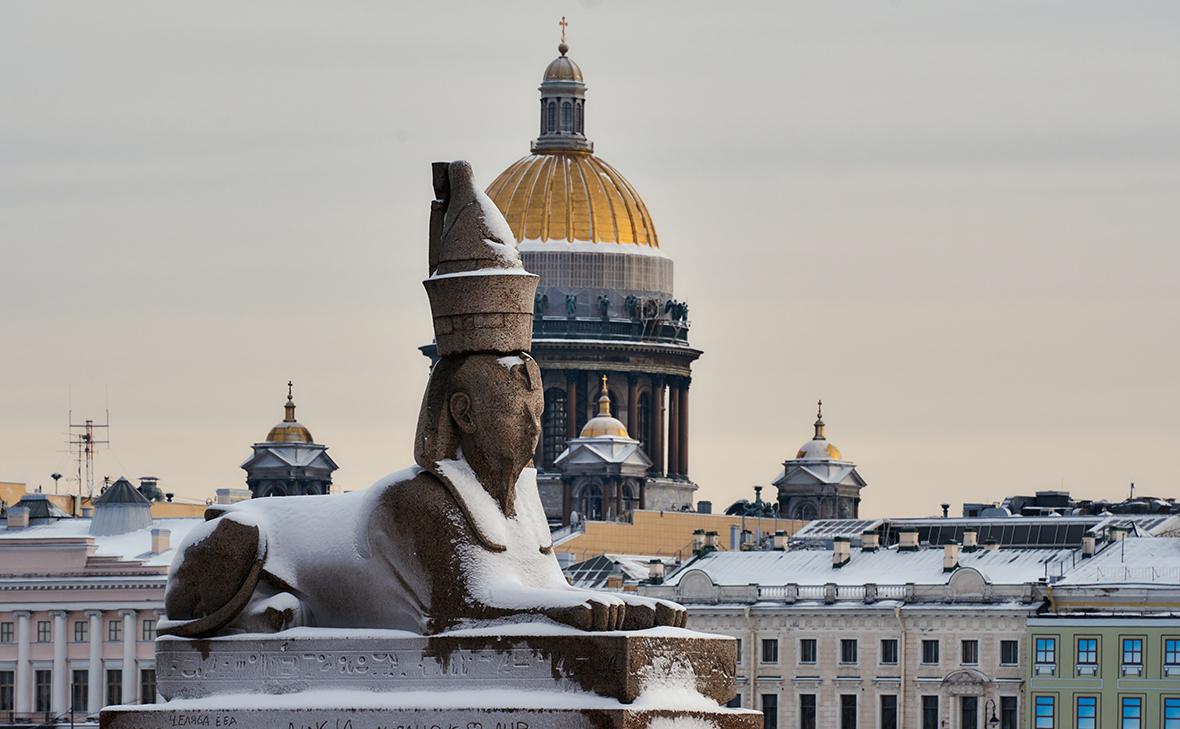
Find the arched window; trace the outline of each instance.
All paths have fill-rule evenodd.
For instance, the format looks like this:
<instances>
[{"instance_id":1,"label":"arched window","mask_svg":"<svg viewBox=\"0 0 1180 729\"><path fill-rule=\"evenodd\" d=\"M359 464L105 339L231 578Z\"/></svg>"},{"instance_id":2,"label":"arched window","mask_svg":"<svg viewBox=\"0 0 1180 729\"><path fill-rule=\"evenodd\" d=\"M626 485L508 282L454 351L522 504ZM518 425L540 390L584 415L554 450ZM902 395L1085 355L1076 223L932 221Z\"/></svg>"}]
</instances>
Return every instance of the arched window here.
<instances>
[{"instance_id":1,"label":"arched window","mask_svg":"<svg viewBox=\"0 0 1180 729\"><path fill-rule=\"evenodd\" d=\"M639 491L639 485L633 481L629 480L622 484L623 492L624 511L633 511L640 508Z\"/></svg>"},{"instance_id":2,"label":"arched window","mask_svg":"<svg viewBox=\"0 0 1180 729\"><path fill-rule=\"evenodd\" d=\"M560 388L551 388L545 392L545 401L542 419L542 459L541 470L550 471L554 470L554 461L564 450L566 446L566 424L567 412L566 391Z\"/></svg>"},{"instance_id":3,"label":"arched window","mask_svg":"<svg viewBox=\"0 0 1180 729\"><path fill-rule=\"evenodd\" d=\"M597 482L591 482L584 485L578 500L579 508L584 519L600 521L604 518L604 507L603 492L601 484Z\"/></svg>"},{"instance_id":4,"label":"arched window","mask_svg":"<svg viewBox=\"0 0 1180 729\"><path fill-rule=\"evenodd\" d=\"M579 134L584 134L584 103L578 103L576 107L576 132Z\"/></svg>"},{"instance_id":5,"label":"arched window","mask_svg":"<svg viewBox=\"0 0 1180 729\"><path fill-rule=\"evenodd\" d=\"M562 102L561 129L564 132L570 132L572 128L572 104L567 101Z\"/></svg>"},{"instance_id":6,"label":"arched window","mask_svg":"<svg viewBox=\"0 0 1180 729\"><path fill-rule=\"evenodd\" d=\"M794 518L798 520L811 521L817 519L817 510L814 504L810 502L805 502L796 507Z\"/></svg>"},{"instance_id":7,"label":"arched window","mask_svg":"<svg viewBox=\"0 0 1180 729\"><path fill-rule=\"evenodd\" d=\"M541 99L540 106L540 133L543 134L546 132L546 111L547 105L545 101Z\"/></svg>"},{"instance_id":8,"label":"arched window","mask_svg":"<svg viewBox=\"0 0 1180 729\"><path fill-rule=\"evenodd\" d=\"M551 101L548 105L547 131L552 132L556 131L557 106L556 103Z\"/></svg>"}]
</instances>

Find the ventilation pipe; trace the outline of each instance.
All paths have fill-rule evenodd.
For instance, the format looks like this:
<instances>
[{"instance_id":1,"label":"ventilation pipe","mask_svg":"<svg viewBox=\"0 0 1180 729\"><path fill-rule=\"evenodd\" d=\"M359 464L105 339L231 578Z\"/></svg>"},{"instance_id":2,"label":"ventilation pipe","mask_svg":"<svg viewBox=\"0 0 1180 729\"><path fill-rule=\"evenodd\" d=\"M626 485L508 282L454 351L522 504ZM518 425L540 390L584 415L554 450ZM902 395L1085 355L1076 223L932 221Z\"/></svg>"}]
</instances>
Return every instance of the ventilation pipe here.
<instances>
[{"instance_id":1,"label":"ventilation pipe","mask_svg":"<svg viewBox=\"0 0 1180 729\"><path fill-rule=\"evenodd\" d=\"M838 568L842 567L850 561L850 540L846 537L835 537L833 540L833 560L832 564L833 568Z\"/></svg>"},{"instance_id":2,"label":"ventilation pipe","mask_svg":"<svg viewBox=\"0 0 1180 729\"><path fill-rule=\"evenodd\" d=\"M879 534L874 531L866 531L862 533L861 542L861 546L862 552L876 552L879 548Z\"/></svg>"},{"instance_id":3,"label":"ventilation pipe","mask_svg":"<svg viewBox=\"0 0 1180 729\"><path fill-rule=\"evenodd\" d=\"M944 564L943 566L944 572L950 572L955 570L959 566L960 546L956 541L952 540L944 545Z\"/></svg>"},{"instance_id":4,"label":"ventilation pipe","mask_svg":"<svg viewBox=\"0 0 1180 729\"><path fill-rule=\"evenodd\" d=\"M704 529L697 529L693 531L692 538L692 547L694 552L701 552L705 546L705 542L706 538Z\"/></svg>"},{"instance_id":5,"label":"ventilation pipe","mask_svg":"<svg viewBox=\"0 0 1180 729\"><path fill-rule=\"evenodd\" d=\"M990 539L985 540L984 545L985 550L992 552L998 552L1000 549L1000 544L998 540L988 538Z\"/></svg>"},{"instance_id":6,"label":"ventilation pipe","mask_svg":"<svg viewBox=\"0 0 1180 729\"><path fill-rule=\"evenodd\" d=\"M775 532L773 538L773 549L776 551L788 551L788 539L785 531L780 530Z\"/></svg>"},{"instance_id":7,"label":"ventilation pipe","mask_svg":"<svg viewBox=\"0 0 1180 729\"><path fill-rule=\"evenodd\" d=\"M150 532L151 536L151 552L155 554L160 554L170 549L170 530L162 528L152 528Z\"/></svg>"},{"instance_id":8,"label":"ventilation pipe","mask_svg":"<svg viewBox=\"0 0 1180 729\"><path fill-rule=\"evenodd\" d=\"M1110 541L1115 542L1121 541L1126 537L1127 529L1122 526L1112 526L1109 531L1110 537Z\"/></svg>"},{"instance_id":9,"label":"ventilation pipe","mask_svg":"<svg viewBox=\"0 0 1180 729\"><path fill-rule=\"evenodd\" d=\"M1096 537L1092 534L1085 534L1082 539L1082 556L1084 559L1093 557L1096 551Z\"/></svg>"},{"instance_id":10,"label":"ventilation pipe","mask_svg":"<svg viewBox=\"0 0 1180 729\"><path fill-rule=\"evenodd\" d=\"M660 559L650 559L648 565L649 582L653 584L661 584L664 579L664 573L665 565Z\"/></svg>"},{"instance_id":11,"label":"ventilation pipe","mask_svg":"<svg viewBox=\"0 0 1180 729\"><path fill-rule=\"evenodd\" d=\"M966 528L963 533L963 542L962 546L964 552L975 552L978 548L977 536L978 532L975 528Z\"/></svg>"},{"instance_id":12,"label":"ventilation pipe","mask_svg":"<svg viewBox=\"0 0 1180 729\"><path fill-rule=\"evenodd\" d=\"M899 529L899 551L916 551L919 549L918 530L914 528Z\"/></svg>"},{"instance_id":13,"label":"ventilation pipe","mask_svg":"<svg viewBox=\"0 0 1180 729\"><path fill-rule=\"evenodd\" d=\"M719 543L719 535L717 531L705 531L705 548L711 550L717 550Z\"/></svg>"}]
</instances>

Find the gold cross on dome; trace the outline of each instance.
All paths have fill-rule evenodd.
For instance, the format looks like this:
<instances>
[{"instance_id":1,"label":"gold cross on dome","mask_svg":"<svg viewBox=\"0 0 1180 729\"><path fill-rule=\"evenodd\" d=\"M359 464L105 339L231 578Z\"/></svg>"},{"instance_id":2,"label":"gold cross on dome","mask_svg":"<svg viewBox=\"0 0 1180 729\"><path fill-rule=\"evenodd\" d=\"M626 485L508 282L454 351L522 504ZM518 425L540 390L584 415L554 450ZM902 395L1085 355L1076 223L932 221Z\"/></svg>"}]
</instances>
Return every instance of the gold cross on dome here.
<instances>
[{"instance_id":1,"label":"gold cross on dome","mask_svg":"<svg viewBox=\"0 0 1180 729\"><path fill-rule=\"evenodd\" d=\"M559 22L559 26L561 27L561 43L564 44L567 42L566 30L568 26L568 22L565 16L563 16Z\"/></svg>"},{"instance_id":2,"label":"gold cross on dome","mask_svg":"<svg viewBox=\"0 0 1180 729\"><path fill-rule=\"evenodd\" d=\"M607 386L608 380L607 375L603 374L601 378L602 383L602 387L604 391L607 390L608 384Z\"/></svg>"}]
</instances>

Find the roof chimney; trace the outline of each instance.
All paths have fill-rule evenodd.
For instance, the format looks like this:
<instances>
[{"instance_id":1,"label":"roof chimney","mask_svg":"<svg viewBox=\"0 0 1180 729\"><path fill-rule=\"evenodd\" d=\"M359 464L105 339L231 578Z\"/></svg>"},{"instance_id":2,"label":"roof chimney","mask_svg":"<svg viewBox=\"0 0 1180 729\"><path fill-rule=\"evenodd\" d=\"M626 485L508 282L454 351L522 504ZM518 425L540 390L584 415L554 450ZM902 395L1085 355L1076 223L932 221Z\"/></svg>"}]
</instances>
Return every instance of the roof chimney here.
<instances>
[{"instance_id":1,"label":"roof chimney","mask_svg":"<svg viewBox=\"0 0 1180 729\"><path fill-rule=\"evenodd\" d=\"M862 552L876 552L879 548L879 534L875 531L866 531L862 533L861 542L861 546Z\"/></svg>"},{"instance_id":2,"label":"roof chimney","mask_svg":"<svg viewBox=\"0 0 1180 729\"><path fill-rule=\"evenodd\" d=\"M8 509L7 514L7 527L10 529L20 529L29 527L30 511L29 507L13 506Z\"/></svg>"},{"instance_id":3,"label":"roof chimney","mask_svg":"<svg viewBox=\"0 0 1180 729\"><path fill-rule=\"evenodd\" d=\"M93 506L83 506L81 511L83 518L92 518L94 509L93 510Z\"/></svg>"},{"instance_id":4,"label":"roof chimney","mask_svg":"<svg viewBox=\"0 0 1180 729\"><path fill-rule=\"evenodd\" d=\"M692 536L692 547L694 552L700 552L705 546L705 529L694 529Z\"/></svg>"},{"instance_id":5,"label":"roof chimney","mask_svg":"<svg viewBox=\"0 0 1180 729\"><path fill-rule=\"evenodd\" d=\"M160 554L170 549L170 530L162 528L153 528L150 530L151 538L151 553L156 554Z\"/></svg>"},{"instance_id":6,"label":"roof chimney","mask_svg":"<svg viewBox=\"0 0 1180 729\"><path fill-rule=\"evenodd\" d=\"M963 552L973 552L978 549L977 536L977 529L973 527L969 527L964 530L963 535Z\"/></svg>"},{"instance_id":7,"label":"roof chimney","mask_svg":"<svg viewBox=\"0 0 1180 729\"><path fill-rule=\"evenodd\" d=\"M984 541L984 548L988 551L992 552L996 552L1000 550L1000 545L999 541L993 538L990 538Z\"/></svg>"},{"instance_id":8,"label":"roof chimney","mask_svg":"<svg viewBox=\"0 0 1180 729\"><path fill-rule=\"evenodd\" d=\"M1126 527L1119 525L1110 527L1109 534L1110 541L1115 542L1121 541L1126 537L1127 531Z\"/></svg>"},{"instance_id":9,"label":"roof chimney","mask_svg":"<svg viewBox=\"0 0 1180 729\"><path fill-rule=\"evenodd\" d=\"M1096 537L1092 534L1085 534L1082 539L1082 558L1089 558L1094 556L1096 549Z\"/></svg>"},{"instance_id":10,"label":"roof chimney","mask_svg":"<svg viewBox=\"0 0 1180 729\"><path fill-rule=\"evenodd\" d=\"M705 548L712 550L717 550L719 542L719 535L717 531L711 531L705 531Z\"/></svg>"},{"instance_id":11,"label":"roof chimney","mask_svg":"<svg viewBox=\"0 0 1180 729\"><path fill-rule=\"evenodd\" d=\"M940 504L942 512L942 518L949 518L949 510L951 504L947 503Z\"/></svg>"},{"instance_id":12,"label":"roof chimney","mask_svg":"<svg viewBox=\"0 0 1180 729\"><path fill-rule=\"evenodd\" d=\"M775 532L773 538L773 549L777 551L788 551L788 539L785 531L780 530Z\"/></svg>"},{"instance_id":13,"label":"roof chimney","mask_svg":"<svg viewBox=\"0 0 1180 729\"><path fill-rule=\"evenodd\" d=\"M915 551L919 550L918 530L915 528L904 528L899 530L899 551Z\"/></svg>"},{"instance_id":14,"label":"roof chimney","mask_svg":"<svg viewBox=\"0 0 1180 729\"><path fill-rule=\"evenodd\" d=\"M944 572L950 572L955 570L959 565L959 544L953 540L944 545Z\"/></svg>"},{"instance_id":15,"label":"roof chimney","mask_svg":"<svg viewBox=\"0 0 1180 729\"><path fill-rule=\"evenodd\" d=\"M649 582L656 584L663 583L665 566L661 560L657 559L651 559L648 564Z\"/></svg>"},{"instance_id":16,"label":"roof chimney","mask_svg":"<svg viewBox=\"0 0 1180 729\"><path fill-rule=\"evenodd\" d=\"M833 568L840 568L847 564L850 560L850 540L846 537L838 536L833 538L833 560L832 564Z\"/></svg>"}]
</instances>

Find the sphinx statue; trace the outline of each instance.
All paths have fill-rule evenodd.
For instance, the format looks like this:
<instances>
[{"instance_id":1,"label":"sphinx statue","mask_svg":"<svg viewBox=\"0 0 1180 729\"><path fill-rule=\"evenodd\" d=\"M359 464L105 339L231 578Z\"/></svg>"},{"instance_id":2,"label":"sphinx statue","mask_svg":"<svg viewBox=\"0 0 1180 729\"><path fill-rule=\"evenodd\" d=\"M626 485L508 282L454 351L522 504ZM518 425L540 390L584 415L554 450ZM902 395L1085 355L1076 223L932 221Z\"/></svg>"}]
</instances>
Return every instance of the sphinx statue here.
<instances>
[{"instance_id":1,"label":"sphinx statue","mask_svg":"<svg viewBox=\"0 0 1180 729\"><path fill-rule=\"evenodd\" d=\"M383 478L368 489L340 495L273 498L209 507L203 526L193 530L180 547L169 575L161 634L197 638L239 633L275 632L293 627L389 628L430 636L461 625L504 620L549 620L586 630L635 630L657 626L684 626L685 610L674 603L631 595L581 590L569 586L556 561L531 462L537 442L544 395L539 367L529 354L537 277L523 270L512 233L500 213L475 182L469 163L435 163L427 290L431 306L439 358L430 375L418 419L413 466Z\"/></svg>"}]
</instances>

